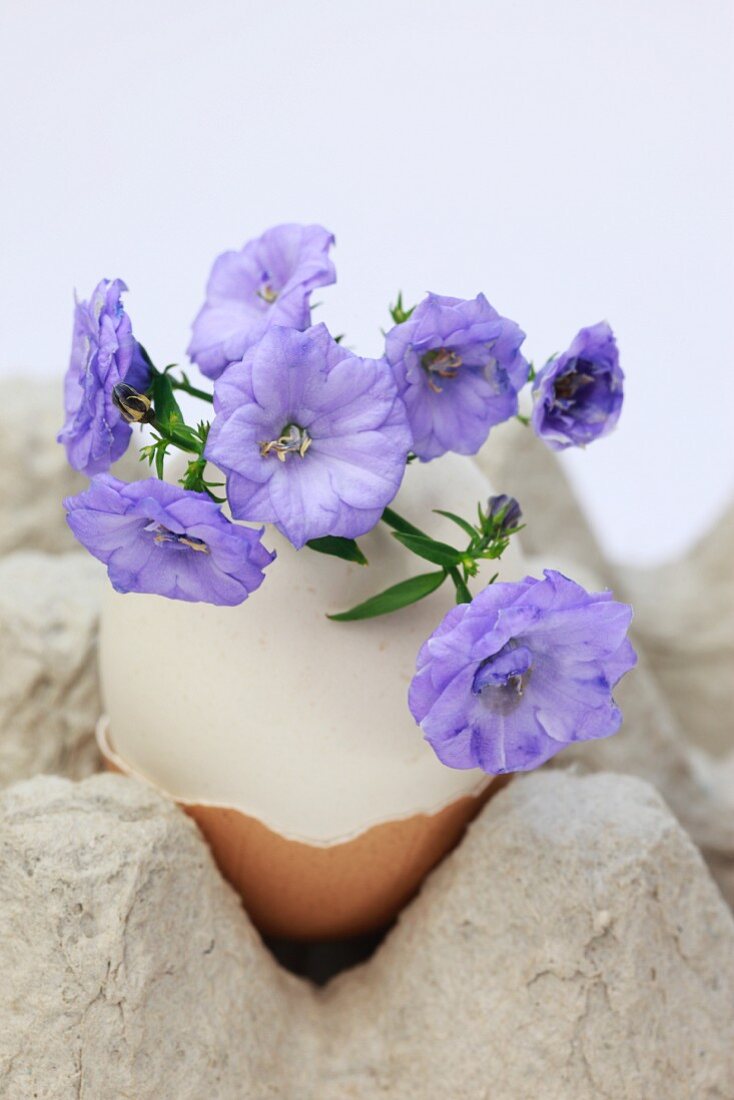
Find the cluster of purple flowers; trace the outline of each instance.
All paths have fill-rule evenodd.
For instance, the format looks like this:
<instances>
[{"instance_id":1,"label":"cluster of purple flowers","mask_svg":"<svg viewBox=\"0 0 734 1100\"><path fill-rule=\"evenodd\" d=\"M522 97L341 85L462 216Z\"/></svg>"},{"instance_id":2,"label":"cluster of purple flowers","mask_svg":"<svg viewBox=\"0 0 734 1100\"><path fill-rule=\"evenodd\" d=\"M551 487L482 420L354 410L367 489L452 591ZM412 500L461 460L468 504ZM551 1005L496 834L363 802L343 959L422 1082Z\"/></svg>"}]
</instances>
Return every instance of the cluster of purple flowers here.
<instances>
[{"instance_id":1,"label":"cluster of purple flowers","mask_svg":"<svg viewBox=\"0 0 734 1100\"><path fill-rule=\"evenodd\" d=\"M225 605L239 604L258 588L274 555L262 543L263 531L236 522L272 523L297 549L316 540L353 540L373 528L397 493L411 455L426 463L448 452L476 454L495 426L519 414L519 393L532 377L532 428L553 449L586 444L610 432L620 415L624 381L613 332L605 322L581 330L567 350L535 374L521 351L525 333L480 295L470 301L430 294L413 310L396 316L381 359L361 358L332 338L324 325L311 325L311 292L336 280L329 252L335 238L320 226L280 225L215 261L188 349L190 357L214 384L214 420L200 437L150 405L160 377L134 336L121 300L125 283L105 280L75 309L72 354L65 382L66 421L59 435L71 465L93 477L89 490L65 502L70 526L78 539L105 564L115 589ZM625 636L630 611L603 595L591 596L561 574L547 572L545 580L493 585L453 610L422 648L410 695L411 710L440 759L454 767L480 767L495 773L536 766L570 740L604 736L620 724L610 689L635 660ZM174 442L193 453L199 478L207 460L225 473L230 520L200 480L196 492L152 478L128 486L108 474L110 466L126 450L134 419L150 421L163 447ZM511 533L520 517L517 502L502 496L493 507Z\"/></svg>"}]
</instances>

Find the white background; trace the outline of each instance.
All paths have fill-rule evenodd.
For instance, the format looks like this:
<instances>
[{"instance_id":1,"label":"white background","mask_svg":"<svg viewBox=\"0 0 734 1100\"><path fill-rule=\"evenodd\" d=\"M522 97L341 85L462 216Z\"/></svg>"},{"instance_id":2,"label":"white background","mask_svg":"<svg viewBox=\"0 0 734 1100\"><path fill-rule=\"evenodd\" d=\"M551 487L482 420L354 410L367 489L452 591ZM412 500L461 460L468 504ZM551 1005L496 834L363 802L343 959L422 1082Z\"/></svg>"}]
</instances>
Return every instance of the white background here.
<instances>
[{"instance_id":1,"label":"white background","mask_svg":"<svg viewBox=\"0 0 734 1100\"><path fill-rule=\"evenodd\" d=\"M566 346L578 327L607 317L616 329L628 381L626 405L617 434L567 458L567 466L612 554L649 563L680 551L712 520L731 490L732 298L734 290L733 5L731 0L503 0L247 2L229 0L108 3L1 0L0 22L0 372L62 373L68 355L73 287L85 297L100 277L122 276L132 289L126 301L137 333L158 363L181 360L213 256L282 220L319 221L337 233L338 285L316 294L325 302L317 315L364 353L379 353L387 303L401 287L410 302L428 289L465 297L484 289L493 304L526 328L528 354L537 361Z\"/></svg>"}]
</instances>

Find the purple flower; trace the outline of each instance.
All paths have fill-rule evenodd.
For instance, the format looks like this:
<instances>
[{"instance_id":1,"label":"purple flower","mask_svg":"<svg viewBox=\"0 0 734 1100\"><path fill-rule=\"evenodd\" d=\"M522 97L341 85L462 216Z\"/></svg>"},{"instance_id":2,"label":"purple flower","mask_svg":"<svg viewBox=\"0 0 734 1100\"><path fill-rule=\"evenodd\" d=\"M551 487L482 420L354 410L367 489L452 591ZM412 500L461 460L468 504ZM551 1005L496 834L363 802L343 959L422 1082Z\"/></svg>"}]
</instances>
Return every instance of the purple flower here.
<instances>
[{"instance_id":1,"label":"purple flower","mask_svg":"<svg viewBox=\"0 0 734 1100\"><path fill-rule=\"evenodd\" d=\"M262 532L231 523L209 497L152 478L127 485L108 474L96 476L87 490L64 501L68 522L76 538L97 558L106 564L113 587L120 592L144 592L192 602L201 601L221 605L238 605L262 584L263 570L275 557L261 543Z\"/></svg>"},{"instance_id":2,"label":"purple flower","mask_svg":"<svg viewBox=\"0 0 734 1100\"><path fill-rule=\"evenodd\" d=\"M612 600L610 592L591 594L559 572L546 569L544 581L528 577L517 583L496 583L485 588L471 603L455 606L420 650L409 696L410 710L441 761L454 768L479 767L492 774L529 770L540 765L571 742L605 737L618 731L623 717L612 699L612 688L637 660L626 634L632 615L630 607Z\"/></svg>"},{"instance_id":3,"label":"purple flower","mask_svg":"<svg viewBox=\"0 0 734 1100\"><path fill-rule=\"evenodd\" d=\"M449 451L465 454L475 454L486 440L491 428L518 413L517 393L527 380L529 366L519 350L525 335L513 321L501 317L481 293L473 301L429 294L405 322L394 327L387 335L386 356L394 371L400 393L404 399L413 436L413 451L426 462Z\"/></svg>"},{"instance_id":4,"label":"purple flower","mask_svg":"<svg viewBox=\"0 0 734 1100\"><path fill-rule=\"evenodd\" d=\"M623 401L623 373L619 365L619 355L614 335L608 323L601 322L588 328L581 329L566 352L549 362L538 374L533 387L534 404L531 422L536 433L554 450L561 450L571 446L583 446L609 433L618 421Z\"/></svg>"},{"instance_id":5,"label":"purple flower","mask_svg":"<svg viewBox=\"0 0 734 1100\"><path fill-rule=\"evenodd\" d=\"M310 295L313 289L336 282L334 264L327 255L335 237L319 225L304 226L287 224L271 228L260 237L247 243L240 251L229 251L216 258L208 283L206 302L194 321L188 354L208 378L217 378L228 364L241 359L247 349L257 343L270 326L284 326L304 330L310 325Z\"/></svg>"},{"instance_id":6,"label":"purple flower","mask_svg":"<svg viewBox=\"0 0 734 1100\"><path fill-rule=\"evenodd\" d=\"M74 320L71 357L64 384L66 419L57 440L65 446L70 466L91 476L107 470L127 449L132 430L113 401L113 390L122 380L137 390L146 390L150 380L150 370L132 334L131 322L121 303L121 294L128 289L122 280L101 280L88 302L76 302Z\"/></svg>"},{"instance_id":7,"label":"purple flower","mask_svg":"<svg viewBox=\"0 0 734 1100\"><path fill-rule=\"evenodd\" d=\"M215 386L215 418L208 437L206 457L227 473L227 496L235 518L273 523L298 549L311 539L328 535L352 538L370 531L396 493L404 473L410 441L405 412L390 371L385 362L359 358L334 341L323 324L304 331L272 327L257 346L249 350L240 363L231 365Z\"/></svg>"}]
</instances>

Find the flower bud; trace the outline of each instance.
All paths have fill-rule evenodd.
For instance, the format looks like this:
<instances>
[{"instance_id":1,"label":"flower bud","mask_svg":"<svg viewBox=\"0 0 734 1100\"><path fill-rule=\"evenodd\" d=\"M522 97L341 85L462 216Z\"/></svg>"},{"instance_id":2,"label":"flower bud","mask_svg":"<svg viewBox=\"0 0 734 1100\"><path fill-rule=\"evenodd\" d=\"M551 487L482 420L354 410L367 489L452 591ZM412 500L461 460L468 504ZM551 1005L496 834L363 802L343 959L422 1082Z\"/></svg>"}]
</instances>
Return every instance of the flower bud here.
<instances>
[{"instance_id":1,"label":"flower bud","mask_svg":"<svg viewBox=\"0 0 734 1100\"><path fill-rule=\"evenodd\" d=\"M144 423L153 421L154 415L149 398L124 382L120 382L113 387L112 394L113 403L120 412L124 420L129 423Z\"/></svg>"},{"instance_id":2,"label":"flower bud","mask_svg":"<svg viewBox=\"0 0 734 1100\"><path fill-rule=\"evenodd\" d=\"M502 532L513 530L518 526L522 517L522 512L518 501L513 497L503 494L489 498L487 514L488 518L493 521L496 528Z\"/></svg>"}]
</instances>

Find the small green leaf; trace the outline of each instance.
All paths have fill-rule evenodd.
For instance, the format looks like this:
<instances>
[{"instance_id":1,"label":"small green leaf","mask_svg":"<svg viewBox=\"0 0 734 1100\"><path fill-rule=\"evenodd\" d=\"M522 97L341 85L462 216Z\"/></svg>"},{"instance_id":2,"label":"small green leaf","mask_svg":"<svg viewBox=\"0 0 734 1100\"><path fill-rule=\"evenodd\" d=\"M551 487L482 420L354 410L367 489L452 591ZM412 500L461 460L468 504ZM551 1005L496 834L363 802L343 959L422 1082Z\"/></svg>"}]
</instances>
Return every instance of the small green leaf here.
<instances>
[{"instance_id":1,"label":"small green leaf","mask_svg":"<svg viewBox=\"0 0 734 1100\"><path fill-rule=\"evenodd\" d=\"M156 420L167 433L184 424L184 419L180 408L175 398L171 379L165 374L158 374L154 376L152 386L152 397Z\"/></svg>"},{"instance_id":2,"label":"small green leaf","mask_svg":"<svg viewBox=\"0 0 734 1100\"><path fill-rule=\"evenodd\" d=\"M408 320L414 311L416 306L406 309L403 302L402 292L398 292L396 304L389 307L390 314L395 324L401 324Z\"/></svg>"},{"instance_id":3,"label":"small green leaf","mask_svg":"<svg viewBox=\"0 0 734 1100\"><path fill-rule=\"evenodd\" d=\"M492 543L480 556L485 559L494 560L501 558L501 557L509 545L509 539L504 538Z\"/></svg>"},{"instance_id":4,"label":"small green leaf","mask_svg":"<svg viewBox=\"0 0 734 1100\"><path fill-rule=\"evenodd\" d=\"M187 465L184 475L179 482L185 490L202 492L204 487L203 482L203 476L206 464L204 458L199 458L190 461Z\"/></svg>"},{"instance_id":5,"label":"small green leaf","mask_svg":"<svg viewBox=\"0 0 734 1100\"><path fill-rule=\"evenodd\" d=\"M434 592L444 581L447 575L446 570L419 575L397 584L345 612L327 616L334 621L351 621L367 619L396 611L419 601Z\"/></svg>"},{"instance_id":6,"label":"small green leaf","mask_svg":"<svg viewBox=\"0 0 734 1100\"><path fill-rule=\"evenodd\" d=\"M457 515L451 512L439 509L433 509L435 513L444 517L450 520L459 526L472 540L476 538L477 532L468 521Z\"/></svg>"},{"instance_id":7,"label":"small green leaf","mask_svg":"<svg viewBox=\"0 0 734 1100\"><path fill-rule=\"evenodd\" d=\"M387 525L398 531L423 537L427 537L423 531L413 525L389 508L385 508L381 518Z\"/></svg>"},{"instance_id":8,"label":"small green leaf","mask_svg":"<svg viewBox=\"0 0 734 1100\"><path fill-rule=\"evenodd\" d=\"M436 564L448 567L455 566L463 562L463 553L445 543L437 541L423 535L416 535L398 531L394 531L393 536L410 551L423 558Z\"/></svg>"},{"instance_id":9,"label":"small green leaf","mask_svg":"<svg viewBox=\"0 0 734 1100\"><path fill-rule=\"evenodd\" d=\"M451 569L450 575L456 589L456 604L469 603L472 601L472 595L466 583L459 573L458 569Z\"/></svg>"},{"instance_id":10,"label":"small green leaf","mask_svg":"<svg viewBox=\"0 0 734 1100\"><path fill-rule=\"evenodd\" d=\"M155 456L156 476L162 481L164 477L164 462L166 454L166 449L165 445L159 445L156 449Z\"/></svg>"},{"instance_id":11,"label":"small green leaf","mask_svg":"<svg viewBox=\"0 0 734 1100\"><path fill-rule=\"evenodd\" d=\"M331 536L327 536L315 539L307 541L306 546L320 553L340 558L344 560L362 565L368 565L367 559L354 539Z\"/></svg>"}]
</instances>

